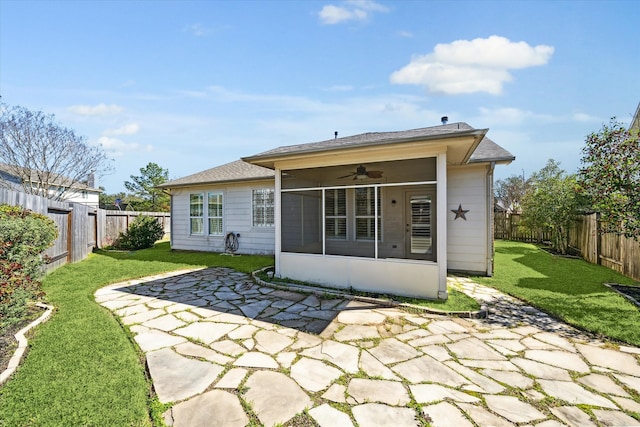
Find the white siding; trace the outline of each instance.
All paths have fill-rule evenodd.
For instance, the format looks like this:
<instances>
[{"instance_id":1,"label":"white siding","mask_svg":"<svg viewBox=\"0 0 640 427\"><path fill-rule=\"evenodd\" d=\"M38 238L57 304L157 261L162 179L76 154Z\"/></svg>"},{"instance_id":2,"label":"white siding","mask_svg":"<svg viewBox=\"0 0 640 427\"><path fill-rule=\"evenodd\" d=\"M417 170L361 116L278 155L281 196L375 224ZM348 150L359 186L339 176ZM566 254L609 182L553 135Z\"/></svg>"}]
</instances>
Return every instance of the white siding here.
<instances>
[{"instance_id":1,"label":"white siding","mask_svg":"<svg viewBox=\"0 0 640 427\"><path fill-rule=\"evenodd\" d=\"M238 239L239 245L237 254L273 254L275 246L275 227L254 227L252 223L252 190L260 188L274 188L273 181L267 181L204 187L181 188L172 190L172 226L171 239L172 249L183 250L191 250L211 252L225 252L225 236L230 232L241 235ZM189 206L189 195L193 193L205 193L205 212L206 210L206 196L207 192L223 192L223 236L197 235L190 235Z\"/></svg>"},{"instance_id":2,"label":"white siding","mask_svg":"<svg viewBox=\"0 0 640 427\"><path fill-rule=\"evenodd\" d=\"M448 270L471 272L486 274L490 261L490 254L488 254L488 235L487 231L488 217L486 178L488 165L468 165L463 167L449 167L447 177L448 184L447 195L447 238ZM466 221L461 218L455 220L455 214L450 210L457 210L460 204L466 211Z\"/></svg>"}]
</instances>

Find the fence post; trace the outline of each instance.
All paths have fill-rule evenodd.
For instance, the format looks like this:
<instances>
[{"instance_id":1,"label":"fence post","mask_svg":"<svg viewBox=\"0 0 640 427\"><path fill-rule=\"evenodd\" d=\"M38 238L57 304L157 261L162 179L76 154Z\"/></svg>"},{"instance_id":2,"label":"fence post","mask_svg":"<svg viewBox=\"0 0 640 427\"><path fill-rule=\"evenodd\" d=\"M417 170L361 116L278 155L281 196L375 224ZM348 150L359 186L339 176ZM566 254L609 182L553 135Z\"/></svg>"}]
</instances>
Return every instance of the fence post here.
<instances>
[{"instance_id":1,"label":"fence post","mask_svg":"<svg viewBox=\"0 0 640 427\"><path fill-rule=\"evenodd\" d=\"M73 258L72 256L73 248L73 219L74 211L72 207L67 215L67 263L71 263Z\"/></svg>"},{"instance_id":2,"label":"fence post","mask_svg":"<svg viewBox=\"0 0 640 427\"><path fill-rule=\"evenodd\" d=\"M600 217L600 213L596 213L595 215L596 225L596 240L595 244L596 248L596 261L597 265L602 265L601 256L602 237Z\"/></svg>"}]
</instances>

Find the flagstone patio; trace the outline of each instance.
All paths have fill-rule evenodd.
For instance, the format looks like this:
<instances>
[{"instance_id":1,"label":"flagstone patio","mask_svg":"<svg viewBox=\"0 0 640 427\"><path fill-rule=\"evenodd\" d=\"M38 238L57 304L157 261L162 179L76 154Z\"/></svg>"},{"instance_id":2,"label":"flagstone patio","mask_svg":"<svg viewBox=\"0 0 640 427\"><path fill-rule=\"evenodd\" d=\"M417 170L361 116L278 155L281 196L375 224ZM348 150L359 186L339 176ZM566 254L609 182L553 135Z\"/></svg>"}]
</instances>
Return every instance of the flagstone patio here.
<instances>
[{"instance_id":1,"label":"flagstone patio","mask_svg":"<svg viewBox=\"0 0 640 427\"><path fill-rule=\"evenodd\" d=\"M490 310L487 319L466 319L414 312L367 302L273 289L253 283L249 276L223 267L170 273L112 285L96 291L95 300L118 315L144 353L159 401L174 404L164 415L168 426L244 426L250 423L294 425L304 419L304 425L337 426L421 426L428 422L435 426L596 426L639 426L640 405L640 348L610 345L578 331L510 297L462 278L450 277L448 283L479 300Z\"/></svg>"}]
</instances>

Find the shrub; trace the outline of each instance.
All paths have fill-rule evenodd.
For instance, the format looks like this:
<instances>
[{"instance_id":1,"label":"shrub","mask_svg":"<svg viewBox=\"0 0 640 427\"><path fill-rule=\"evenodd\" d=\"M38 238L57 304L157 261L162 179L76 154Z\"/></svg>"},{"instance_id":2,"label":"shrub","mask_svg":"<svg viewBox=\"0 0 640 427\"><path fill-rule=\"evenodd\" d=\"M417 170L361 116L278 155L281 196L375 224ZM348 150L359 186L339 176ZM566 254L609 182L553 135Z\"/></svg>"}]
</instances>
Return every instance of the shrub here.
<instances>
[{"instance_id":1,"label":"shrub","mask_svg":"<svg viewBox=\"0 0 640 427\"><path fill-rule=\"evenodd\" d=\"M155 242L164 236L164 229L158 220L152 216L140 215L133 220L125 233L120 233L113 246L118 249L133 250L143 249L152 247Z\"/></svg>"},{"instance_id":2,"label":"shrub","mask_svg":"<svg viewBox=\"0 0 640 427\"><path fill-rule=\"evenodd\" d=\"M55 223L44 215L31 212L20 207L0 205L0 330L20 319L24 313L28 299L40 297L41 293L39 279L43 274L43 267L45 261L42 255L43 251L48 248L57 237L57 229Z\"/></svg>"}]
</instances>

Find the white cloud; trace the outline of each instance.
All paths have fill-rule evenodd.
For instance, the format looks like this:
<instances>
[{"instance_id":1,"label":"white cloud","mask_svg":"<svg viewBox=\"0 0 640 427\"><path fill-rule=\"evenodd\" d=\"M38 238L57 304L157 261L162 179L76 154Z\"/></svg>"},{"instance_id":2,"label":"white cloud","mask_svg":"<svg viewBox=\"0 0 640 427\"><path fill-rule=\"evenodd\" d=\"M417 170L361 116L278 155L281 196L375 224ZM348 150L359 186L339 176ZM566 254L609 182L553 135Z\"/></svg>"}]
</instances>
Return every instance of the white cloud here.
<instances>
[{"instance_id":1,"label":"white cloud","mask_svg":"<svg viewBox=\"0 0 640 427\"><path fill-rule=\"evenodd\" d=\"M323 24L331 25L349 21L362 21L368 19L373 12L386 12L390 9L372 0L352 0L344 3L344 6L326 5L322 8L319 14L320 19Z\"/></svg>"},{"instance_id":2,"label":"white cloud","mask_svg":"<svg viewBox=\"0 0 640 427\"><path fill-rule=\"evenodd\" d=\"M575 121L582 122L600 122L601 120L600 118L584 113L574 113L572 117Z\"/></svg>"},{"instance_id":3,"label":"white cloud","mask_svg":"<svg viewBox=\"0 0 640 427\"><path fill-rule=\"evenodd\" d=\"M107 129L102 133L107 136L128 135L132 135L138 133L140 126L136 123L129 123L118 128L112 129Z\"/></svg>"},{"instance_id":4,"label":"white cloud","mask_svg":"<svg viewBox=\"0 0 640 427\"><path fill-rule=\"evenodd\" d=\"M113 104L108 105L103 103L94 106L86 105L76 105L68 107L67 110L72 113L79 115L86 116L99 116L112 115L121 113L124 109L124 107Z\"/></svg>"},{"instance_id":5,"label":"white cloud","mask_svg":"<svg viewBox=\"0 0 640 427\"><path fill-rule=\"evenodd\" d=\"M354 90L354 87L350 85L334 85L324 89L325 91L332 92L346 92Z\"/></svg>"},{"instance_id":6,"label":"white cloud","mask_svg":"<svg viewBox=\"0 0 640 427\"><path fill-rule=\"evenodd\" d=\"M415 56L409 64L391 74L390 79L393 84L413 84L425 86L429 92L454 95L481 92L497 95L502 93L503 84L512 80L511 70L543 65L549 61L554 51L554 47L545 45L531 46L525 42L513 42L506 38L494 35L484 39L478 38L471 40L458 40L448 44L439 44L434 47L433 52L426 55Z\"/></svg>"},{"instance_id":7,"label":"white cloud","mask_svg":"<svg viewBox=\"0 0 640 427\"><path fill-rule=\"evenodd\" d=\"M398 31L397 35L404 38L413 38L414 36L415 35L411 32L404 30L400 30L402 31Z\"/></svg>"},{"instance_id":8,"label":"white cloud","mask_svg":"<svg viewBox=\"0 0 640 427\"><path fill-rule=\"evenodd\" d=\"M195 24L185 25L187 26L183 27L183 30L181 31L189 33L196 37L203 37L208 35L212 32L211 30L200 23L193 23Z\"/></svg>"},{"instance_id":9,"label":"white cloud","mask_svg":"<svg viewBox=\"0 0 640 427\"><path fill-rule=\"evenodd\" d=\"M107 151L114 157L121 157L125 156L130 153L149 152L153 151L153 146L148 144L144 145L136 143L127 143L119 139L103 136L98 139L98 143Z\"/></svg>"}]
</instances>

